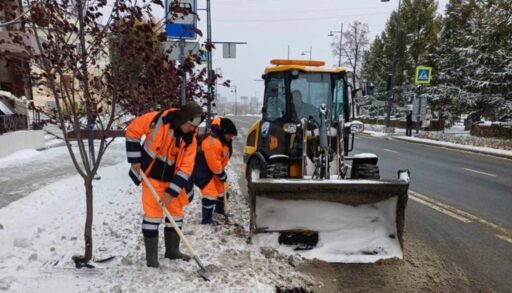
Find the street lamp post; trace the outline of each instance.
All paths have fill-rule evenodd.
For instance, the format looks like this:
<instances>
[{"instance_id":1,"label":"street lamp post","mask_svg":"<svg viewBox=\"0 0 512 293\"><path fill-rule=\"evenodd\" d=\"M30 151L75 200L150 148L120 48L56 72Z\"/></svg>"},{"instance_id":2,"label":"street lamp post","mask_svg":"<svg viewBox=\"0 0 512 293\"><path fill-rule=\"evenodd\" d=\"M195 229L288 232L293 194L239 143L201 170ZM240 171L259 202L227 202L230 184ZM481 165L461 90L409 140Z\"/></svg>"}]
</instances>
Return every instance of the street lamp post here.
<instances>
[{"instance_id":1,"label":"street lamp post","mask_svg":"<svg viewBox=\"0 0 512 293\"><path fill-rule=\"evenodd\" d=\"M394 96L394 85L396 77L395 78L396 70L396 58L397 46L400 28L400 20L401 0L399 0L397 16L395 34L394 39L393 50L392 65L391 72L388 76L387 85L388 97L389 95L388 102L387 113L385 125L387 133L390 123L390 119L392 107ZM381 0L381 2L389 2L389 0Z\"/></svg>"},{"instance_id":2,"label":"street lamp post","mask_svg":"<svg viewBox=\"0 0 512 293\"><path fill-rule=\"evenodd\" d=\"M340 31L330 31L329 35L327 35L333 37L335 33L339 33L340 35L339 50L338 67L341 67L341 63L342 49L342 42L343 28L343 24L342 22Z\"/></svg>"},{"instance_id":3,"label":"street lamp post","mask_svg":"<svg viewBox=\"0 0 512 293\"><path fill-rule=\"evenodd\" d=\"M305 54L307 53L309 54L310 60L311 62L312 58L312 46L310 46L310 50L308 51L302 51L301 54L303 56L307 55Z\"/></svg>"},{"instance_id":4,"label":"street lamp post","mask_svg":"<svg viewBox=\"0 0 512 293\"><path fill-rule=\"evenodd\" d=\"M233 89L230 91L234 92L235 96L235 116L237 116L237 86L235 85L233 85Z\"/></svg>"}]
</instances>

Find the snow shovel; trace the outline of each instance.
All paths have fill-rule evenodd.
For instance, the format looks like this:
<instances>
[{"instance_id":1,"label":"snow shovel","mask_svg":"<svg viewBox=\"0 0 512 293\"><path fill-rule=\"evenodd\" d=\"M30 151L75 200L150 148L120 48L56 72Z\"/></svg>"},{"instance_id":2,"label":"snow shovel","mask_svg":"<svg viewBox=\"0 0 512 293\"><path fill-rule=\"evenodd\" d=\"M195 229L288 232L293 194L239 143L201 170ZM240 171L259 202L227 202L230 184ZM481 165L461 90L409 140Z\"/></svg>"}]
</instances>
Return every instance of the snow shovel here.
<instances>
[{"instance_id":1,"label":"snow shovel","mask_svg":"<svg viewBox=\"0 0 512 293\"><path fill-rule=\"evenodd\" d=\"M165 216L166 216L177 233L187 248L190 253L192 257L196 262L200 269L197 271L202 278L207 281L210 281L209 272L202 263L199 258L197 254L183 234L182 232L173 219L171 215L165 206L161 203L160 198L149 180L145 174L141 170L140 174L143 180L150 190L155 200L157 201L164 212Z\"/></svg>"},{"instance_id":2,"label":"snow shovel","mask_svg":"<svg viewBox=\"0 0 512 293\"><path fill-rule=\"evenodd\" d=\"M230 220L230 216L228 212L228 202L227 204L228 199L227 197L228 193L227 191L229 187L228 186L226 183L225 188L223 194L224 199L223 203L224 205L224 209L225 225L229 225L234 226L241 227L241 225L235 222L233 222Z\"/></svg>"}]
</instances>

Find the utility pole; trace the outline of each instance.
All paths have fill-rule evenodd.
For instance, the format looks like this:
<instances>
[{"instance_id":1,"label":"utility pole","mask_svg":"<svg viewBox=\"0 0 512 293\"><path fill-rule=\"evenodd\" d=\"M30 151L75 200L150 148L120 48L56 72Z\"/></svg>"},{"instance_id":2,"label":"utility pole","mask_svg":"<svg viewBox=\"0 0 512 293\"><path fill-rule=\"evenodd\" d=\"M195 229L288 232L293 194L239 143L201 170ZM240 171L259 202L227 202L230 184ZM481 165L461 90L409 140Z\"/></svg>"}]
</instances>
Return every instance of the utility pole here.
<instances>
[{"instance_id":1,"label":"utility pole","mask_svg":"<svg viewBox=\"0 0 512 293\"><path fill-rule=\"evenodd\" d=\"M397 46L400 28L400 20L401 0L399 0L397 15L396 26L393 48L392 67L391 72L388 76L387 86L388 96L389 94L388 101L387 114L385 123L386 131L387 133L390 123L390 119L394 97L394 88L396 69L396 58ZM380 0L383 2L387 2L390 0Z\"/></svg>"},{"instance_id":2,"label":"utility pole","mask_svg":"<svg viewBox=\"0 0 512 293\"><path fill-rule=\"evenodd\" d=\"M237 116L237 87L238 86L234 85L232 91L233 93L234 91L235 97L235 116Z\"/></svg>"},{"instance_id":3,"label":"utility pole","mask_svg":"<svg viewBox=\"0 0 512 293\"><path fill-rule=\"evenodd\" d=\"M213 77L214 73L213 68L213 50L208 52L207 76L208 84L208 97L207 106L208 118L206 121L207 127L209 127L211 123L211 103L214 96L214 88ZM211 18L211 0L206 0L206 9L197 9L200 10L206 10L207 16L207 44L213 45L214 44L246 44L246 42L216 42L212 41ZM215 90L217 91L217 87Z\"/></svg>"},{"instance_id":4,"label":"utility pole","mask_svg":"<svg viewBox=\"0 0 512 293\"><path fill-rule=\"evenodd\" d=\"M213 50L210 50L208 53L207 75L208 83L208 97L207 104L208 118L206 122L207 127L209 128L211 124L211 101L213 97L213 88L212 79L213 81L212 58ZM211 23L211 9L210 0L206 0L207 6L207 43L211 46L212 42Z\"/></svg>"},{"instance_id":5,"label":"utility pole","mask_svg":"<svg viewBox=\"0 0 512 293\"><path fill-rule=\"evenodd\" d=\"M183 73L181 81L181 104L183 107L186 103L186 86L187 74L184 70ZM181 38L179 42L180 56L180 60L182 67L185 61L185 39Z\"/></svg>"}]
</instances>

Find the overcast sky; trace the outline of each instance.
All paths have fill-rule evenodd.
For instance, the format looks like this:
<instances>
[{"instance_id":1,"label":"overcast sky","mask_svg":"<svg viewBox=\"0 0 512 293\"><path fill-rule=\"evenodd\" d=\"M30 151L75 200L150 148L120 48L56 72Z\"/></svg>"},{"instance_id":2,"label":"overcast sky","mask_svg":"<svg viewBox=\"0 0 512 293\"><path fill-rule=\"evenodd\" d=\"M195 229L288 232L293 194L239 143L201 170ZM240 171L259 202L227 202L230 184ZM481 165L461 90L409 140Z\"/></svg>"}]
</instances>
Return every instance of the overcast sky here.
<instances>
[{"instance_id":1,"label":"overcast sky","mask_svg":"<svg viewBox=\"0 0 512 293\"><path fill-rule=\"evenodd\" d=\"M360 0L356 1L342 0L211 0L212 16L212 41L233 41L246 42L248 44L237 46L237 59L222 59L222 45L217 46L213 54L213 68L221 68L224 78L230 80L237 88L238 96L256 96L261 100L263 93L263 83L259 81L265 67L269 65L270 59L287 58L288 46L290 46L290 59L309 59L309 53L301 56L302 51L309 51L312 46L312 60L324 60L328 66L337 64L337 57L333 56L330 44L335 38L327 36L330 31L340 31L341 22L346 29L353 21L358 20L369 25L370 33L370 41L383 30L391 12L398 8L398 0L391 0L385 3L378 0ZM197 26L205 33L201 42L206 41L206 11L199 11L200 21ZM220 87L219 94L227 96L229 100L234 100L234 93L228 88ZM443 13L448 0L440 0L438 12ZM206 0L198 0L199 9L206 7Z\"/></svg>"}]
</instances>

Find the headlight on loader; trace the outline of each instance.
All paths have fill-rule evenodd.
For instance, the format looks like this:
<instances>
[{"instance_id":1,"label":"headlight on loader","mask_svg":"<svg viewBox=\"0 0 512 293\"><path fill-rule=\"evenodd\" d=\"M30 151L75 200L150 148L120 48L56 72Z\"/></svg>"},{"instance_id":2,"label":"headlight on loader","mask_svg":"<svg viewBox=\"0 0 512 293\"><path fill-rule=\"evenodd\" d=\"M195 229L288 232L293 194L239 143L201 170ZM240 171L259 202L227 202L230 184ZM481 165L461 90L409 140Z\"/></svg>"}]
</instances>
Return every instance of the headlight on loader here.
<instances>
[{"instance_id":1,"label":"headlight on loader","mask_svg":"<svg viewBox=\"0 0 512 293\"><path fill-rule=\"evenodd\" d=\"M283 126L283 130L287 133L296 133L297 129L297 125L294 123L285 123Z\"/></svg>"}]
</instances>

